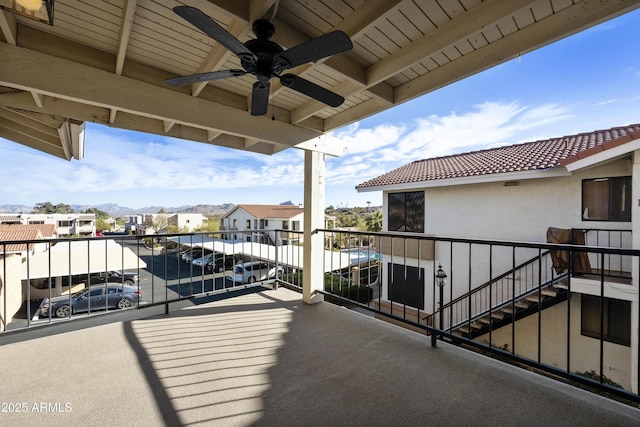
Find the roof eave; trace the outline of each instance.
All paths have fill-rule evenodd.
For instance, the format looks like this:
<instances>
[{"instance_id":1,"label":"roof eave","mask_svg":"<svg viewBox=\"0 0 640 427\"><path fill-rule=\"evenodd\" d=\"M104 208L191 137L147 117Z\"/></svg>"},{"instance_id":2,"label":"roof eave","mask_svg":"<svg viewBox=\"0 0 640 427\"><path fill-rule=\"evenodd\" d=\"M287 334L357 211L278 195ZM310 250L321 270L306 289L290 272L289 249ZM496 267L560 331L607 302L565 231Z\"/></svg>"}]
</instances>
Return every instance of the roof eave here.
<instances>
[{"instance_id":1,"label":"roof eave","mask_svg":"<svg viewBox=\"0 0 640 427\"><path fill-rule=\"evenodd\" d=\"M510 181L514 181L556 177L570 176L571 172L564 167L558 167L554 168L502 173L487 174L474 176L442 179L423 181L382 186L355 188L359 192L388 191L396 191L413 190L427 188L476 184Z\"/></svg>"},{"instance_id":2,"label":"roof eave","mask_svg":"<svg viewBox=\"0 0 640 427\"><path fill-rule=\"evenodd\" d=\"M615 159L633 152L640 149L640 138L628 142L608 148L585 157L564 164L564 167L571 173L575 171L595 166Z\"/></svg>"}]
</instances>

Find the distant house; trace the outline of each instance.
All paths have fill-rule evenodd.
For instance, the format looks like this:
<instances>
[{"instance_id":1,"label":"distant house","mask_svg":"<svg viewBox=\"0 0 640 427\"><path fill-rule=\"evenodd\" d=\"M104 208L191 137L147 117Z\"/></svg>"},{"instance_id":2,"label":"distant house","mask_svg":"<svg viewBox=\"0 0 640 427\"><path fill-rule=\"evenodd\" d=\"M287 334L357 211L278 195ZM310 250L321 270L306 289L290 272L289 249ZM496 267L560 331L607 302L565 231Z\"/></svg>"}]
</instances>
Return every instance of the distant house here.
<instances>
[{"instance_id":1,"label":"distant house","mask_svg":"<svg viewBox=\"0 0 640 427\"><path fill-rule=\"evenodd\" d=\"M221 219L221 231L225 232L222 237L227 240L239 240L269 244L286 244L303 239L301 234L304 217L304 208L293 205L264 205L242 204L234 207ZM301 233L289 233L285 230L292 230ZM276 234L276 230L284 230Z\"/></svg>"},{"instance_id":2,"label":"distant house","mask_svg":"<svg viewBox=\"0 0 640 427\"><path fill-rule=\"evenodd\" d=\"M640 124L626 126L423 160L418 160L360 184L356 188L358 192L383 191L383 231L413 233L419 235L507 241L547 242L550 229L577 230L586 235L601 232L614 237L604 244L617 247L640 249ZM638 361L629 359L638 354L637 326L639 322L638 281L638 268L631 259L622 259L617 267L629 277L625 284L605 282L605 299L601 302L599 281L578 277L571 279L571 299L549 309L544 318L553 323L554 313L565 317L569 303L575 327L570 341L584 350L584 365L588 366L589 354L598 354L598 339L591 338L589 321L599 315L600 302L609 308L605 334L605 350L615 371L606 373L626 387L638 388L633 379ZM436 246L407 253L406 271L390 280L396 267L389 247L379 247L382 267L389 271L382 275L382 305L408 303L396 299L394 287L402 286L411 307L434 307L433 293L420 290L420 280L408 280L412 277L433 277L435 265L441 263L451 276L452 298L464 295L477 286L492 273L460 267L476 255L473 248L450 255ZM497 259L494 274L505 271L531 255L510 252L504 259ZM561 331L551 325L543 326L551 341L566 342ZM493 331L493 340L499 340L501 331ZM592 246L602 244L594 240L586 243ZM504 328L506 343L510 331ZM520 345L519 349L526 353L526 345ZM525 318L517 323L524 328ZM523 354L533 358L536 354Z\"/></svg>"},{"instance_id":3,"label":"distant house","mask_svg":"<svg viewBox=\"0 0 640 427\"><path fill-rule=\"evenodd\" d=\"M38 213L22 214L0 213L0 224L44 225L53 225L59 237L79 235L77 236L92 237L96 235L96 221L95 214L74 213L64 214L42 214Z\"/></svg>"},{"instance_id":4,"label":"distant house","mask_svg":"<svg viewBox=\"0 0 640 427\"><path fill-rule=\"evenodd\" d=\"M184 230L193 231L200 228L208 222L208 218L202 214L198 213L158 213L156 214L146 214L130 215L126 217L125 230L128 234L154 234L160 232L167 232L167 230L155 230L155 226L159 225L163 227L175 227L180 230Z\"/></svg>"}]
</instances>

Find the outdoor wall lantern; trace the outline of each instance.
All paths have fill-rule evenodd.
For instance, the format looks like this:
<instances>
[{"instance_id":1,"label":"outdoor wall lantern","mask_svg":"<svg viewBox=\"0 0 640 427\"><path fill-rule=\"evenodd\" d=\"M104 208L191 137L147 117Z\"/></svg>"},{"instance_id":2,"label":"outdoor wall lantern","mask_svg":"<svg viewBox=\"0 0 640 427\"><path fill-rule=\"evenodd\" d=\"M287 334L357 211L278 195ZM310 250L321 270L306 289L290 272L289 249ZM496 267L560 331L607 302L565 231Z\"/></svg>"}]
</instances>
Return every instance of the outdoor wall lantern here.
<instances>
[{"instance_id":1,"label":"outdoor wall lantern","mask_svg":"<svg viewBox=\"0 0 640 427\"><path fill-rule=\"evenodd\" d=\"M435 281L439 289L439 328L442 329L443 327L443 297L444 287L446 284L447 276L443 269L440 263L436 272ZM432 332L432 346L435 347L437 342L437 334L434 332Z\"/></svg>"},{"instance_id":2,"label":"outdoor wall lantern","mask_svg":"<svg viewBox=\"0 0 640 427\"><path fill-rule=\"evenodd\" d=\"M54 0L0 0L0 8L50 25L53 26Z\"/></svg>"}]
</instances>

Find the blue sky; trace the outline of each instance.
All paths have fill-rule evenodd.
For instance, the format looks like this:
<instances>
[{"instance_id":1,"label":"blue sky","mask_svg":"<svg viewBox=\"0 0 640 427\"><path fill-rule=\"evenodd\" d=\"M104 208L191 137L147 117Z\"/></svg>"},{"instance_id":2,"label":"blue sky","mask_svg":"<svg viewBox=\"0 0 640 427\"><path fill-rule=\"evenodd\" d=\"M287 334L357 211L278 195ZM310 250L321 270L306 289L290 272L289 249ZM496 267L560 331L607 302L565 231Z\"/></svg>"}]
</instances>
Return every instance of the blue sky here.
<instances>
[{"instance_id":1,"label":"blue sky","mask_svg":"<svg viewBox=\"0 0 640 427\"><path fill-rule=\"evenodd\" d=\"M328 157L326 164L326 206L350 207L382 204L382 192L356 193L355 185L415 160L596 130L640 122L640 11L635 11L429 94L334 132L334 136L347 141L347 149L341 158ZM0 138L0 204L20 204L30 206L43 202L90 205L113 203L132 208L151 206L177 207L185 205L234 203L278 204L289 200L297 204L303 202L303 151L290 149L272 156L260 155L193 142L87 124L84 160L67 162Z\"/></svg>"}]
</instances>

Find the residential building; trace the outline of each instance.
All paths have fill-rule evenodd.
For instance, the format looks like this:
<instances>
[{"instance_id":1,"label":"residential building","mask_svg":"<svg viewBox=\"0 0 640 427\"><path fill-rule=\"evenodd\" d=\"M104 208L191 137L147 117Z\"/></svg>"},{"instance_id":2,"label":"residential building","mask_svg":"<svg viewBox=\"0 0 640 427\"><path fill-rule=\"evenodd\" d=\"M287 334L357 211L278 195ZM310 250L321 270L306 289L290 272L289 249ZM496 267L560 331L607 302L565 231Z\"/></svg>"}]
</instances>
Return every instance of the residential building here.
<instances>
[{"instance_id":1,"label":"residential building","mask_svg":"<svg viewBox=\"0 0 640 427\"><path fill-rule=\"evenodd\" d=\"M54 224L0 224L0 271L0 301L4 301L0 306L0 318L5 319L8 324L22 305L25 299L24 287L21 283L23 265L27 257L32 257L37 253L45 251L47 247L46 243L32 242L56 237ZM0 321L0 333L5 326ZM26 243L16 243L22 241Z\"/></svg>"},{"instance_id":2,"label":"residential building","mask_svg":"<svg viewBox=\"0 0 640 427\"><path fill-rule=\"evenodd\" d=\"M285 244L300 240L304 215L304 208L293 205L264 205L240 204L231 209L221 220L221 231L230 231L223 236L226 240L240 240L252 242L271 244ZM290 234L287 230L299 232ZM282 230L276 234L276 230Z\"/></svg>"},{"instance_id":3,"label":"residential building","mask_svg":"<svg viewBox=\"0 0 640 427\"><path fill-rule=\"evenodd\" d=\"M8 213L2 213L0 216L0 224L44 225L54 225L57 232L57 236L61 237L66 236L79 236L92 237L96 235L96 221L95 214L82 213L54 214L31 213L27 214L22 213L18 214Z\"/></svg>"},{"instance_id":4,"label":"residential building","mask_svg":"<svg viewBox=\"0 0 640 427\"><path fill-rule=\"evenodd\" d=\"M158 213L154 214L146 214L130 215L126 217L125 230L128 234L151 234L167 232L167 227L175 227L179 230L195 231L207 223L208 218L202 214L198 213ZM157 231L156 228L162 228Z\"/></svg>"},{"instance_id":5,"label":"residential building","mask_svg":"<svg viewBox=\"0 0 640 427\"><path fill-rule=\"evenodd\" d=\"M446 236L463 239L486 239L490 241L531 242L561 242L552 238L564 230L570 237L563 242L637 249L640 245L640 124L609 129L423 160L418 160L358 185L357 191L383 191L383 231L412 233L423 236ZM546 334L543 341L551 343L545 351L556 366L563 366L560 353L554 354L554 346L563 347L568 342L582 349L582 360L575 362L573 367L593 366L593 359L597 360L600 328L599 310L602 303L608 316L604 321L604 352L608 359L607 375L626 388L636 390L639 316L638 289L638 260L623 256L604 265L591 254L584 261L590 272L605 274L605 270L617 270L620 277L597 280L587 274L571 278L570 295L561 303L546 309L541 330ZM451 277L451 300L466 294L502 273L515 272L515 266L537 256L534 250L495 249L488 245L468 245L463 252L450 243L446 250L433 241L424 241L421 250L403 249L409 268L396 275L394 257L399 249L380 241L381 263L389 272L382 275L382 304L405 304L418 309L437 306L433 293L421 291L421 277L434 277L436 265L442 265ZM511 326L492 331L492 345L501 346L511 342ZM553 326L557 316L565 316L571 312L571 332ZM539 350L519 342L518 353L535 359L531 353ZM522 318L514 326L520 330L535 329L530 319ZM568 291L567 281L554 283L553 288ZM564 271L554 260L554 273ZM605 241L598 241L589 236L607 236ZM525 279L513 273L512 281ZM495 258L492 263L486 264L487 257ZM488 336L479 335L476 339L487 340Z\"/></svg>"}]
</instances>

